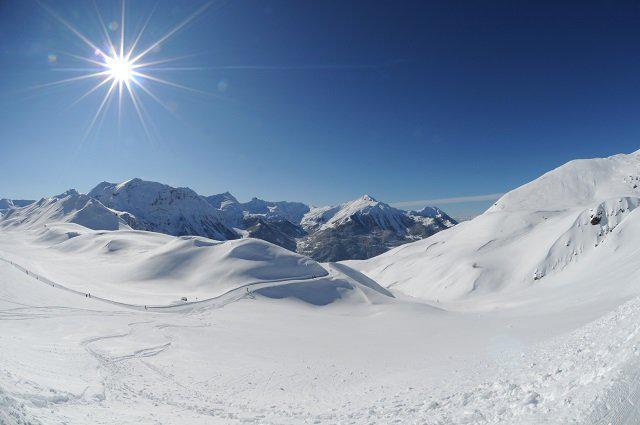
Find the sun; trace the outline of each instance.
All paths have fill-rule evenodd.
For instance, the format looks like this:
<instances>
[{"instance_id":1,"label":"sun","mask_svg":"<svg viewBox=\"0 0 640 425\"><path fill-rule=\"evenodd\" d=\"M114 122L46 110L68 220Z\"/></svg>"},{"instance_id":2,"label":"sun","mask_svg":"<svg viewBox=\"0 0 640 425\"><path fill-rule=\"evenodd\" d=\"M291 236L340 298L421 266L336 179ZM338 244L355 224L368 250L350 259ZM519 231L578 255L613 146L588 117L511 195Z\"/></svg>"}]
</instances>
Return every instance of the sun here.
<instances>
[{"instance_id":1,"label":"sun","mask_svg":"<svg viewBox=\"0 0 640 425\"><path fill-rule=\"evenodd\" d=\"M117 99L118 128L122 114L124 100L128 99L149 139L153 139L146 117L148 115L141 96L145 96L157 103L172 114L172 108L161 100L151 89L152 84L161 85L207 95L211 93L182 85L156 76L160 72L187 70L193 70L193 67L166 67L160 66L178 60L182 57L159 58L153 61L145 58L155 52L173 36L189 24L212 5L213 1L208 1L198 9L162 36L152 41L145 47L141 48L143 35L155 10L155 6L136 34L125 36L125 15L126 7L125 0L120 0L121 6L120 22L114 21L107 26L98 8L94 4L103 37L102 41L90 39L59 15L48 5L38 2L49 14L75 35L89 48L90 55L65 52L66 56L89 65L89 68L68 68L68 72L81 72L81 75L40 85L34 88L41 88L88 80L97 80L96 84L71 104L74 105L93 94L102 91L102 99L85 132L83 142L92 132L96 124L104 118L113 98Z\"/></svg>"},{"instance_id":2,"label":"sun","mask_svg":"<svg viewBox=\"0 0 640 425\"><path fill-rule=\"evenodd\" d=\"M113 56L104 56L104 65L107 70L109 76L115 81L119 83L129 84L135 75L133 62L122 56L115 55Z\"/></svg>"}]
</instances>

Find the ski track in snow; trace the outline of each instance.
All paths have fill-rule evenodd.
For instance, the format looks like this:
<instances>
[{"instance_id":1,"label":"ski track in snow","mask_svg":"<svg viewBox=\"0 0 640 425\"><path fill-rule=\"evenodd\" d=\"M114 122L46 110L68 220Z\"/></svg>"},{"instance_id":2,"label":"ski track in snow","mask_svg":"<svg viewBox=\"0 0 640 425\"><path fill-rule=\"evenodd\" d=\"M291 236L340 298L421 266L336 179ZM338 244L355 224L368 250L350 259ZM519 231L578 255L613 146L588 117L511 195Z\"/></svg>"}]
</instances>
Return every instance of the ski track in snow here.
<instances>
[{"instance_id":1,"label":"ski track in snow","mask_svg":"<svg viewBox=\"0 0 640 425\"><path fill-rule=\"evenodd\" d=\"M318 281L324 279L329 275L318 277L312 276L295 278L295 279L288 278L268 280L264 280L244 284L238 287L227 291L221 295L210 298L197 301L185 302L179 304L157 305L148 305L130 304L92 295L91 294L90 298L103 302L123 307L137 310L154 311L164 311L187 310L201 308L221 307L228 303L236 301L247 296L252 296L254 290L276 286L283 285L305 281L305 282ZM31 271L20 265L0 257L0 261L7 263L29 276L42 283L80 296L85 297L90 294L70 288Z\"/></svg>"}]
</instances>

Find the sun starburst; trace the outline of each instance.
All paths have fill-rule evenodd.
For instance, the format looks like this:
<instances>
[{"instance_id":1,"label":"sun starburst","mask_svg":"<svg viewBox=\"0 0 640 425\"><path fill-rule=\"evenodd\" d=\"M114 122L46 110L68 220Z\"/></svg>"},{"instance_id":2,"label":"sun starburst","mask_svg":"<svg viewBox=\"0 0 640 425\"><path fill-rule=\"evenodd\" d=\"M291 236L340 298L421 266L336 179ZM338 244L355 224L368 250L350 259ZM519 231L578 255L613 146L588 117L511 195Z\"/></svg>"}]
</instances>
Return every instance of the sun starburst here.
<instances>
[{"instance_id":1,"label":"sun starburst","mask_svg":"<svg viewBox=\"0 0 640 425\"><path fill-rule=\"evenodd\" d=\"M97 122L103 118L115 98L117 101L118 123L122 114L123 101L129 101L147 136L151 138L147 114L140 95L142 93L172 113L170 109L149 86L149 82L194 92L210 94L154 75L155 66L175 61L181 58L161 58L150 61L145 61L149 54L155 51L212 5L212 1L206 3L162 36L142 48L139 48L144 33L157 7L153 8L132 41L127 40L125 27L126 7L125 0L121 0L121 12L119 21L107 26L94 0L95 9L104 39L100 41L92 40L46 4L39 2L44 9L92 50L93 55L89 57L71 53L65 54L88 65L90 68L70 69L68 71L82 71L80 75L37 86L39 88L96 79L96 84L74 101L73 105L92 95L103 92L101 100L87 127L83 140L91 134ZM110 30L117 33L110 35ZM181 68L172 67L173 71Z\"/></svg>"}]
</instances>

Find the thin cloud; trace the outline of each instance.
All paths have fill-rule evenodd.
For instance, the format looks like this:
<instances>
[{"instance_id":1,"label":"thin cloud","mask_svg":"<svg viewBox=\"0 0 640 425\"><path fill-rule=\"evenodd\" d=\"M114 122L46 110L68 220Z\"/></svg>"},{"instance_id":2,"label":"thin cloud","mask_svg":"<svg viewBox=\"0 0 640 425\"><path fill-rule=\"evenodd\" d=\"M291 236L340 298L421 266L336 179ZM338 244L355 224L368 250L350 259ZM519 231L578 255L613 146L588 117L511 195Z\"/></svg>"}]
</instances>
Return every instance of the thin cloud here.
<instances>
[{"instance_id":1,"label":"thin cloud","mask_svg":"<svg viewBox=\"0 0 640 425\"><path fill-rule=\"evenodd\" d=\"M493 194L478 195L470 196L458 197L435 199L424 200L406 201L397 202L390 205L397 207L409 207L419 205L436 205L460 203L482 201L491 201L499 199L505 193L495 193Z\"/></svg>"}]
</instances>

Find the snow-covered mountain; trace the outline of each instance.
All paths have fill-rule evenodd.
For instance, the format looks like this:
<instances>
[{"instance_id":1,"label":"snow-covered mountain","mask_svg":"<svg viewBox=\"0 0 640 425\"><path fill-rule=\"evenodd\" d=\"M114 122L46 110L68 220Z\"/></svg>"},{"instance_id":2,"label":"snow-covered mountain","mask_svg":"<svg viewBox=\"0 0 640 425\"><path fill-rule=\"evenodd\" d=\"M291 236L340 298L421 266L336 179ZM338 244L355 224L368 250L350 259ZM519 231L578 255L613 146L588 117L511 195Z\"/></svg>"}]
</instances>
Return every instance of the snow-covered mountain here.
<instances>
[{"instance_id":1,"label":"snow-covered mountain","mask_svg":"<svg viewBox=\"0 0 640 425\"><path fill-rule=\"evenodd\" d=\"M304 216L310 209L310 207L303 203L298 202L280 201L275 202L271 201L266 201L254 197L248 202L241 204L242 210L247 212L252 215L261 215L270 220L285 219L294 224L299 224Z\"/></svg>"},{"instance_id":2,"label":"snow-covered mountain","mask_svg":"<svg viewBox=\"0 0 640 425\"><path fill-rule=\"evenodd\" d=\"M286 248L309 256L319 261L336 261L348 259L365 259L379 254L395 246L429 236L443 229L453 226L456 222L436 207L428 207L418 212L408 212L394 208L367 195L357 199L337 206L311 207L299 202L272 202L254 198L250 202L240 203L230 192L221 194L207 197L211 205L219 209L227 225L238 230L246 237L253 237L265 240Z\"/></svg>"},{"instance_id":3,"label":"snow-covered mountain","mask_svg":"<svg viewBox=\"0 0 640 425\"><path fill-rule=\"evenodd\" d=\"M321 261L336 261L348 259L366 259L384 252L393 247L428 236L454 225L455 221L434 206L418 212L409 212L397 209L366 195L353 201L331 207L312 208L303 203L283 201L274 202L254 198L242 204L230 192L204 197L188 188L175 188L161 183L146 181L137 178L120 183L101 182L85 196L73 190L63 195L81 199L67 202L63 213L44 212L42 208L49 208L46 199L21 209L14 201L4 200L0 203L0 210L5 217L4 223L16 222L19 215L23 221L43 222L77 222L93 229L115 229L127 226L133 229L152 231L177 236L201 236L219 240L226 240L247 237L261 239ZM25 200L21 205L30 203ZM61 195L50 199L59 199Z\"/></svg>"},{"instance_id":4,"label":"snow-covered mountain","mask_svg":"<svg viewBox=\"0 0 640 425\"><path fill-rule=\"evenodd\" d=\"M447 300L512 291L518 291L543 282L593 280L588 274L594 274L594 265L600 267L598 275L612 275L625 268L623 258L634 255L636 245L631 236L640 233L640 151L627 155L617 155L613 157L572 161L506 194L482 215L421 241L397 248L370 260L351 264L380 283L413 296L436 300Z\"/></svg>"},{"instance_id":5,"label":"snow-covered mountain","mask_svg":"<svg viewBox=\"0 0 640 425\"><path fill-rule=\"evenodd\" d=\"M299 202L277 201L267 201L254 197L249 202L241 203L232 195L228 192L223 193L206 197L207 201L213 206L221 211L228 225L241 228L248 227L242 223L246 216L261 216L267 221L279 221L286 220L294 224L299 224L303 217L311 208L305 204Z\"/></svg>"},{"instance_id":6,"label":"snow-covered mountain","mask_svg":"<svg viewBox=\"0 0 640 425\"><path fill-rule=\"evenodd\" d=\"M299 224L303 214L309 211L309 207L303 203L282 201L277 202L265 201L254 197L250 202L241 203L228 192L206 197L207 201L213 206L219 210L226 225L236 230L245 237L251 237L265 240L295 252L296 248L296 239L307 234Z\"/></svg>"},{"instance_id":7,"label":"snow-covered mountain","mask_svg":"<svg viewBox=\"0 0 640 425\"><path fill-rule=\"evenodd\" d=\"M366 259L380 254L395 246L427 237L457 223L438 208L428 207L420 212L408 212L394 208L367 195L365 195L355 200L333 207L314 208L302 218L302 226L310 235L298 242L298 251L320 261L337 261L349 259Z\"/></svg>"},{"instance_id":8,"label":"snow-covered mountain","mask_svg":"<svg viewBox=\"0 0 640 425\"><path fill-rule=\"evenodd\" d=\"M2 198L4 199L0 199L0 210L14 208L18 208L26 206L31 204L35 202L34 200L20 200L10 199Z\"/></svg>"},{"instance_id":9,"label":"snow-covered mountain","mask_svg":"<svg viewBox=\"0 0 640 425\"><path fill-rule=\"evenodd\" d=\"M72 189L62 194L48 198L44 198L37 202L29 203L25 206L21 207L12 203L1 217L0 227L10 227L37 228L52 223L75 223L94 230L108 230L129 229L137 225L135 217L128 213L114 210L106 207L99 201Z\"/></svg>"},{"instance_id":10,"label":"snow-covered mountain","mask_svg":"<svg viewBox=\"0 0 640 425\"><path fill-rule=\"evenodd\" d=\"M205 198L188 188L176 188L159 183L146 181L136 178L119 184L104 182L95 187L88 195L110 208L131 213L136 217L139 229L158 232L176 236L191 235L202 236L218 240L235 239L239 237L233 230L225 225L221 212L210 204Z\"/></svg>"}]
</instances>

